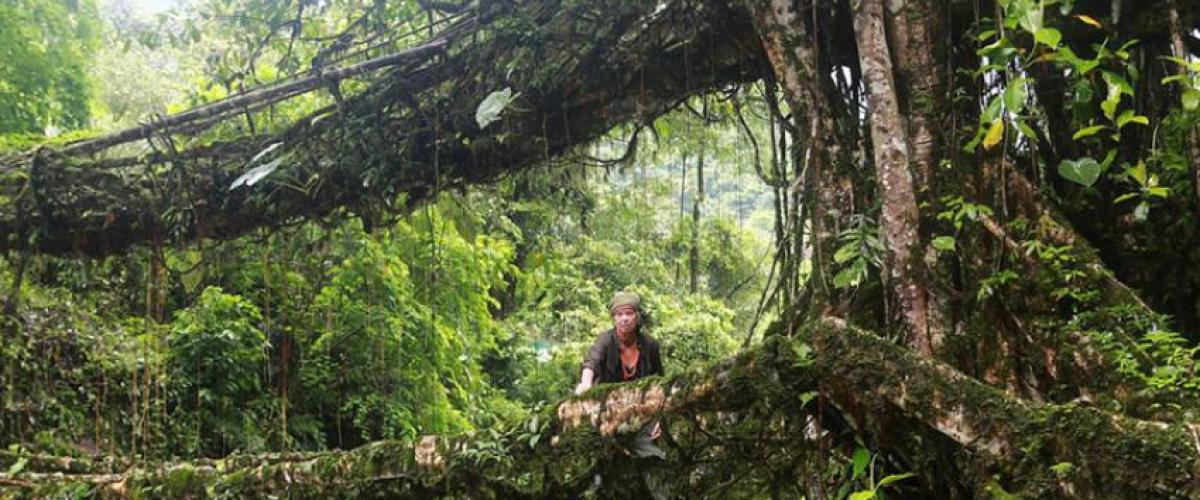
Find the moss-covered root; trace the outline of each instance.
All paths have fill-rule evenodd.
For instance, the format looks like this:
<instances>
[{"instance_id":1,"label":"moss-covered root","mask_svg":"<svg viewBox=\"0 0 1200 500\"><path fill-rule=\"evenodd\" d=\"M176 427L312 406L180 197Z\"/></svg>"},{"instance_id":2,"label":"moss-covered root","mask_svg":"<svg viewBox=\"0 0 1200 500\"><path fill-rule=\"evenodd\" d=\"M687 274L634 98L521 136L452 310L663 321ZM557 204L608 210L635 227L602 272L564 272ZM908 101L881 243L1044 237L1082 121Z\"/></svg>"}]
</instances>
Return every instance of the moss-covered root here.
<instances>
[{"instance_id":1,"label":"moss-covered root","mask_svg":"<svg viewBox=\"0 0 1200 500\"><path fill-rule=\"evenodd\" d=\"M795 359L790 350L779 350L777 341L705 370L695 370L670 379L650 378L634 383L598 387L581 396L569 398L551 411L509 431L446 438L426 437L415 443L385 440L346 452L228 457L223 459L135 467L122 472L102 473L58 467L32 467L18 474L0 474L0 497L89 496L103 498L250 498L276 496L295 498L425 498L446 496L464 498L576 498L591 485L596 471L615 478L625 453L619 443L637 433L648 422L707 412L735 413L757 403L789 398L777 368L795 365L780 359Z\"/></svg>"},{"instance_id":2,"label":"moss-covered root","mask_svg":"<svg viewBox=\"0 0 1200 500\"><path fill-rule=\"evenodd\" d=\"M985 497L1005 490L1032 497L1124 498L1200 497L1200 428L1190 422L1171 424L1133 419L1077 404L1045 405L1024 401L967 377L941 363L920 358L872 334L848 326L839 320L827 319L811 325L806 333L816 347L821 393L830 399L862 433L873 436L881 446L915 463L933 488L945 488L938 481L959 480L970 495ZM949 443L953 453L932 456ZM932 476L950 471L956 478Z\"/></svg>"},{"instance_id":3,"label":"moss-covered root","mask_svg":"<svg viewBox=\"0 0 1200 500\"><path fill-rule=\"evenodd\" d=\"M379 442L346 452L255 457L161 465L108 474L45 470L0 475L2 497L40 497L76 491L106 498L170 497L413 498L575 498L590 487L594 473L619 478L628 453L620 444L651 421L675 422L682 428L709 415L726 415L708 420L737 422L744 429L778 429L779 419L804 423L799 395L815 389L829 404L820 406L839 413L854 431L921 474L931 495L988 498L1008 492L1031 497L1120 498L1175 497L1200 498L1200 429L1190 423L1171 424L1134 419L1075 404L1057 405L1028 402L963 375L944 364L918 356L877 336L829 318L811 323L797 340L775 338L722 364L667 379L652 378L633 383L600 387L565 401L530 422L507 431L443 438L428 437L415 443ZM728 442L693 440L674 430L669 440L677 450L709 447L707 470L759 467L774 445L730 446ZM682 485L702 494L707 486L702 473L673 451L673 459L662 465L690 484ZM783 437L799 442L805 440L792 431Z\"/></svg>"}]
</instances>

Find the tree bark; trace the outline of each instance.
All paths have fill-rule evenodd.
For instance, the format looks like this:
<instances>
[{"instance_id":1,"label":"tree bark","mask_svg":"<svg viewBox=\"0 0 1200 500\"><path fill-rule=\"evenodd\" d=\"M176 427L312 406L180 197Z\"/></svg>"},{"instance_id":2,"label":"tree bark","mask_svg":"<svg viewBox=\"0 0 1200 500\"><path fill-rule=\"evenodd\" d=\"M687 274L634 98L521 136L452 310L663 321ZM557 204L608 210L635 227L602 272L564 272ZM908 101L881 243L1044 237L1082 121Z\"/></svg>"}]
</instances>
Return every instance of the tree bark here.
<instances>
[{"instance_id":1,"label":"tree bark","mask_svg":"<svg viewBox=\"0 0 1200 500\"><path fill-rule=\"evenodd\" d=\"M917 351L930 357L938 350L943 340L941 328L930 323L928 291L923 280L919 226L920 219L910 168L910 157L907 132L910 128L900 113L888 44L884 31L884 8L882 0L853 0L854 25L858 44L859 58L868 93L871 116L871 135L878 193L881 204L881 230L887 253L885 263L886 281L894 296L904 322L908 344Z\"/></svg>"},{"instance_id":2,"label":"tree bark","mask_svg":"<svg viewBox=\"0 0 1200 500\"><path fill-rule=\"evenodd\" d=\"M919 199L933 189L937 144L937 138L934 132L935 121L934 110L950 108L944 105L939 84L941 73L934 54L939 50L939 44L932 38L945 26L941 19L941 13L937 11L930 0L886 0L886 18L891 47L895 48L893 58L895 62L898 92L907 117L913 181Z\"/></svg>"},{"instance_id":3,"label":"tree bark","mask_svg":"<svg viewBox=\"0 0 1200 500\"><path fill-rule=\"evenodd\" d=\"M783 0L745 0L744 4L749 12L773 75L794 115L800 117L803 151L792 151L805 161L804 175L793 188L802 190L804 199L809 206L813 271L810 286L813 308L845 309L827 283L828 267L832 261L836 236L845 226L855 207L852 184L845 171L844 158L845 145L843 136L835 124L833 110L827 90L828 84L809 23L797 8L808 3Z\"/></svg>"}]
</instances>

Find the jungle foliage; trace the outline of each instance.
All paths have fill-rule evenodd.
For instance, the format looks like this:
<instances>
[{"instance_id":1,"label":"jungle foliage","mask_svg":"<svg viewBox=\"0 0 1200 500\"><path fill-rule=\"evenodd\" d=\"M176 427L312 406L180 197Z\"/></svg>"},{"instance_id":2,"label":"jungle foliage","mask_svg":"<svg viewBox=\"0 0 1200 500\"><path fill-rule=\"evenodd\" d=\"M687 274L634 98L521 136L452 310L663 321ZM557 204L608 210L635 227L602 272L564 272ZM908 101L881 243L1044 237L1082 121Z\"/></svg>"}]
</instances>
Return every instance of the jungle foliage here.
<instances>
[{"instance_id":1,"label":"jungle foliage","mask_svg":"<svg viewBox=\"0 0 1200 500\"><path fill-rule=\"evenodd\" d=\"M759 498L1001 497L1200 497L1197 357L1200 321L1200 117L1200 5L1193 1L929 0L395 2L203 0L146 21L124 4L26 0L20 16L0 17L0 35L71 39L0 59L0 132L0 188L0 246L5 252L2 443L0 484L17 496L67 493L93 496L606 497L659 494ZM607 324L606 299L623 288L644 296L648 326L664 347L667 376L571 395L582 352ZM664 424L664 462L629 461L626 441L650 421ZM148 60L168 61L166 72L131 85L129 71L146 71ZM74 130L52 138L48 125Z\"/></svg>"},{"instance_id":2,"label":"jungle foliage","mask_svg":"<svg viewBox=\"0 0 1200 500\"><path fill-rule=\"evenodd\" d=\"M36 257L6 266L3 279L20 287L9 300L16 311L6 333L5 442L34 453L108 454L145 459L225 456L231 453L344 449L383 439L406 439L514 424L573 389L583 351L607 323L606 302L615 290L635 289L645 296L653 333L669 346L665 357L670 373L729 355L758 314L766 253L765 198L752 172L736 163L738 131L728 125L701 137L704 122L680 112L659 124L657 142L675 145L643 152L627 163L606 166L582 160L567 168L547 165L492 185L445 193L426 207L367 229L361 221L337 215L219 245L155 246L100 260ZM127 71L147 71L146 66L95 68L88 83L97 126L135 123L170 109L199 104L295 71L297 62L315 57L316 40L335 30L378 29L373 16L410 20L417 6L406 2L398 12L370 10L352 22L337 22L335 13L360 14L353 5L329 4L290 39L254 45L263 25L229 11L258 12L283 19L278 3L202 3L154 22L141 17L127 4L112 2L103 20L93 12L87 22L106 26L98 64L170 60L173 73L195 82L180 94L178 82L146 79L132 96ZM681 195L690 210L692 187L675 188L676 177L686 174L686 149L700 141L730 142L708 157L711 214L697 221L675 214ZM317 96L215 134L230 133L292 119L288 109L307 110L328 98ZM695 265L702 288L689 290L686 273ZM202 63L182 51L211 51ZM693 239L698 243L698 262L687 260ZM619 132L604 147L624 148ZM37 125L35 119L5 121ZM48 56L37 64L56 65Z\"/></svg>"}]
</instances>

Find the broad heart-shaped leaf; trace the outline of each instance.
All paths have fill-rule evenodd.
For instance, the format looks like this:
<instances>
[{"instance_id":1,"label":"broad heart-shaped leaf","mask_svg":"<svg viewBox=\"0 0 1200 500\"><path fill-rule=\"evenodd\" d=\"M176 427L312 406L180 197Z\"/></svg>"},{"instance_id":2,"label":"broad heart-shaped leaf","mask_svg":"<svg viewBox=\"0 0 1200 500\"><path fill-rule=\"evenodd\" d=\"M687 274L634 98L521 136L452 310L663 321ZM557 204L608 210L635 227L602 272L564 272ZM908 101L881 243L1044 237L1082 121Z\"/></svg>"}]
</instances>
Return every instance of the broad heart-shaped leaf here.
<instances>
[{"instance_id":1,"label":"broad heart-shaped leaf","mask_svg":"<svg viewBox=\"0 0 1200 500\"><path fill-rule=\"evenodd\" d=\"M1043 15L1042 6L1036 3L1030 2L1021 14L1018 20L1020 26L1029 33L1035 33L1043 28Z\"/></svg>"},{"instance_id":2,"label":"broad heart-shaped leaf","mask_svg":"<svg viewBox=\"0 0 1200 500\"><path fill-rule=\"evenodd\" d=\"M519 94L514 95L510 86L503 89L490 93L479 105L476 111L475 117L480 129L484 129L490 124L498 119L501 113Z\"/></svg>"},{"instance_id":3,"label":"broad heart-shaped leaf","mask_svg":"<svg viewBox=\"0 0 1200 500\"><path fill-rule=\"evenodd\" d=\"M1092 186L1100 176L1104 169L1097 161L1089 157L1085 157L1078 160L1063 160L1058 167L1058 172L1063 178L1086 187Z\"/></svg>"}]
</instances>

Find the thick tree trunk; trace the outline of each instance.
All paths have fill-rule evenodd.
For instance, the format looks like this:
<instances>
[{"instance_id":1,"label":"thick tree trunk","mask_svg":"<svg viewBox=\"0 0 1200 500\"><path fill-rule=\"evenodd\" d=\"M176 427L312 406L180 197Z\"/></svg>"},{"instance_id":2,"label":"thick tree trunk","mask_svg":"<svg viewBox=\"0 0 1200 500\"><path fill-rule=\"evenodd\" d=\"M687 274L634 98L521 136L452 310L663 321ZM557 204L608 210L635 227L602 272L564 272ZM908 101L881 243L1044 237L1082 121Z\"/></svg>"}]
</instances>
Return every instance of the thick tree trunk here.
<instances>
[{"instance_id":1,"label":"thick tree trunk","mask_svg":"<svg viewBox=\"0 0 1200 500\"><path fill-rule=\"evenodd\" d=\"M887 253L885 263L886 281L894 296L905 325L909 345L918 352L931 357L943 342L942 327L930 323L930 308L927 284L922 278L924 274L919 229L919 214L910 166L908 124L900 112L889 47L884 30L884 6L882 0L853 0L854 27L858 42L859 59L868 92L871 117L871 134L878 192L881 203L881 230Z\"/></svg>"},{"instance_id":2,"label":"thick tree trunk","mask_svg":"<svg viewBox=\"0 0 1200 500\"><path fill-rule=\"evenodd\" d=\"M800 118L803 151L793 151L805 162L804 175L792 189L800 189L809 208L813 272L810 287L812 302L818 308L844 309L827 283L828 267L832 261L835 239L854 210L853 188L845 171L843 134L838 130L827 90L829 86L817 50L817 43L797 4L788 0L744 0L773 75L793 113Z\"/></svg>"},{"instance_id":3,"label":"thick tree trunk","mask_svg":"<svg viewBox=\"0 0 1200 500\"><path fill-rule=\"evenodd\" d=\"M943 101L939 81L941 73L934 56L939 47L933 37L944 28L940 13L930 0L887 0L885 17L895 66L899 94L908 122L911 167L914 184L919 199L929 200L921 195L929 193L933 189L937 144L937 137L934 132L936 109L948 109Z\"/></svg>"}]
</instances>

